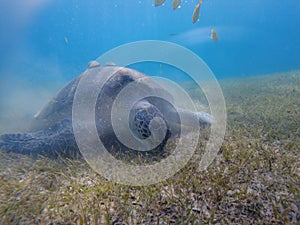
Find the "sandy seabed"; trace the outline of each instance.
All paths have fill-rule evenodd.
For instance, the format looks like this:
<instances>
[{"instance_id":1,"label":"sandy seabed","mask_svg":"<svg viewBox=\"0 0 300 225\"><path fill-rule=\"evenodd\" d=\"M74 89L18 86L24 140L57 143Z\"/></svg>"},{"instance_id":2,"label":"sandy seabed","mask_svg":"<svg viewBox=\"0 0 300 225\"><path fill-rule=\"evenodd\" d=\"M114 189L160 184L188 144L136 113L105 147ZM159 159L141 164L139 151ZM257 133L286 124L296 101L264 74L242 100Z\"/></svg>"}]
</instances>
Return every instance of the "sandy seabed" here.
<instances>
[{"instance_id":1,"label":"sandy seabed","mask_svg":"<svg viewBox=\"0 0 300 225\"><path fill-rule=\"evenodd\" d=\"M0 224L299 224L300 220L300 111L300 70L286 73L282 73L245 78L240 78L220 81L225 97L227 110L227 128L225 139L216 159L206 172L197 172L197 161L192 159L187 166L165 182L145 187L133 187L116 184L108 181L96 173L82 160L74 160L62 159L54 160L43 158L34 159L28 156L17 154L0 152Z\"/></svg>"}]
</instances>

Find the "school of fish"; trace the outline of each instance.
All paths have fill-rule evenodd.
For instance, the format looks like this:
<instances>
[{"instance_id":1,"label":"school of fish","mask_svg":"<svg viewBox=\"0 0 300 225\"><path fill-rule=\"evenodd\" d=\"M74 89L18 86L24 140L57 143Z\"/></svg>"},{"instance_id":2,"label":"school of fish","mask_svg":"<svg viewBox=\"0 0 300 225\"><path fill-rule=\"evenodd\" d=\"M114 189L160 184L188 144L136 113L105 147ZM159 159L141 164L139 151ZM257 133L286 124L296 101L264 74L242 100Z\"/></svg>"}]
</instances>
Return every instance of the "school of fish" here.
<instances>
[{"instance_id":1,"label":"school of fish","mask_svg":"<svg viewBox=\"0 0 300 225\"><path fill-rule=\"evenodd\" d=\"M199 0L199 1L196 5L193 12L192 18L192 22L193 24L199 21L200 13L200 6L202 5L203 1L204 0ZM215 29L211 29L211 32L210 39L212 39L215 43L218 39L218 35ZM175 10L176 8L180 8L181 0L172 0L172 9ZM155 8L157 6L163 5L165 2L165 0L154 0L154 4Z\"/></svg>"}]
</instances>

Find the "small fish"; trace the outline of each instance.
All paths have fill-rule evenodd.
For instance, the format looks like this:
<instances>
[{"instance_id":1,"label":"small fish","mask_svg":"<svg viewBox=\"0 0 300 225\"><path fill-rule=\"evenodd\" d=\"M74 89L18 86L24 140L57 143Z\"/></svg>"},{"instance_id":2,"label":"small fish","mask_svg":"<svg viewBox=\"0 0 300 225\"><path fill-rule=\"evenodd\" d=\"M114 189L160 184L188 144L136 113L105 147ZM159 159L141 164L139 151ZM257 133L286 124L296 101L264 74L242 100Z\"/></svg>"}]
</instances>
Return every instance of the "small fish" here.
<instances>
[{"instance_id":1,"label":"small fish","mask_svg":"<svg viewBox=\"0 0 300 225\"><path fill-rule=\"evenodd\" d=\"M218 35L215 29L211 29L211 33L210 37L214 42L218 41Z\"/></svg>"},{"instance_id":2,"label":"small fish","mask_svg":"<svg viewBox=\"0 0 300 225\"><path fill-rule=\"evenodd\" d=\"M179 6L181 2L181 0L173 0L172 3L172 9L174 10L179 7Z\"/></svg>"},{"instance_id":3,"label":"small fish","mask_svg":"<svg viewBox=\"0 0 300 225\"><path fill-rule=\"evenodd\" d=\"M193 13L192 20L193 23L197 22L198 19L200 15L200 5L202 4L202 0L200 0L198 4L196 5Z\"/></svg>"},{"instance_id":4,"label":"small fish","mask_svg":"<svg viewBox=\"0 0 300 225\"><path fill-rule=\"evenodd\" d=\"M69 42L67 37L64 37L64 40L67 45Z\"/></svg>"},{"instance_id":5,"label":"small fish","mask_svg":"<svg viewBox=\"0 0 300 225\"><path fill-rule=\"evenodd\" d=\"M154 0L154 5L155 7L158 6L162 5L165 1L166 0Z\"/></svg>"}]
</instances>

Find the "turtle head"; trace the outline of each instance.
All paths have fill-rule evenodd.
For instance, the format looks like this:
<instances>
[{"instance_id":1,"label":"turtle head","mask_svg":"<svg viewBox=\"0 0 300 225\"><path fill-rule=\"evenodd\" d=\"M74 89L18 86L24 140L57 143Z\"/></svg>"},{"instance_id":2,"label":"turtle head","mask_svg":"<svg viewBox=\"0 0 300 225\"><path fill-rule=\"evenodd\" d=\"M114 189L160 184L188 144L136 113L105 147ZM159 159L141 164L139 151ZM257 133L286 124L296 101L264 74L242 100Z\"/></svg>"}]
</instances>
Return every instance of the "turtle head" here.
<instances>
[{"instance_id":1,"label":"turtle head","mask_svg":"<svg viewBox=\"0 0 300 225\"><path fill-rule=\"evenodd\" d=\"M147 139L153 143L157 146L163 147L171 135L170 129L163 115L158 108L154 105L145 100L141 100L135 104L131 110L130 115L130 127L131 131L135 137L141 140Z\"/></svg>"}]
</instances>

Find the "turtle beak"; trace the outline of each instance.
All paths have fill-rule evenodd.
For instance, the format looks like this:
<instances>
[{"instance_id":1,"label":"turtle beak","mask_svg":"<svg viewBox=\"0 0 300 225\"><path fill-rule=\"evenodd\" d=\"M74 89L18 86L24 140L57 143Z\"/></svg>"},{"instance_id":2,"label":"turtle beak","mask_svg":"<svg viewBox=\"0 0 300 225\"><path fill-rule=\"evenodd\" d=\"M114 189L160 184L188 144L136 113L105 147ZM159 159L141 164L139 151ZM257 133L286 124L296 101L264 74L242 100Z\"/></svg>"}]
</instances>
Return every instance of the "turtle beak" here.
<instances>
[{"instance_id":1,"label":"turtle beak","mask_svg":"<svg viewBox=\"0 0 300 225\"><path fill-rule=\"evenodd\" d=\"M164 143L164 145L171 135L171 131L167 123L164 118L158 117L154 117L151 121L149 125L149 127L151 131L152 140L153 142L157 142L157 144L162 143Z\"/></svg>"},{"instance_id":2,"label":"turtle beak","mask_svg":"<svg viewBox=\"0 0 300 225\"><path fill-rule=\"evenodd\" d=\"M199 121L200 126L211 126L214 121L214 117L212 115L202 111L200 111L196 113Z\"/></svg>"}]
</instances>

